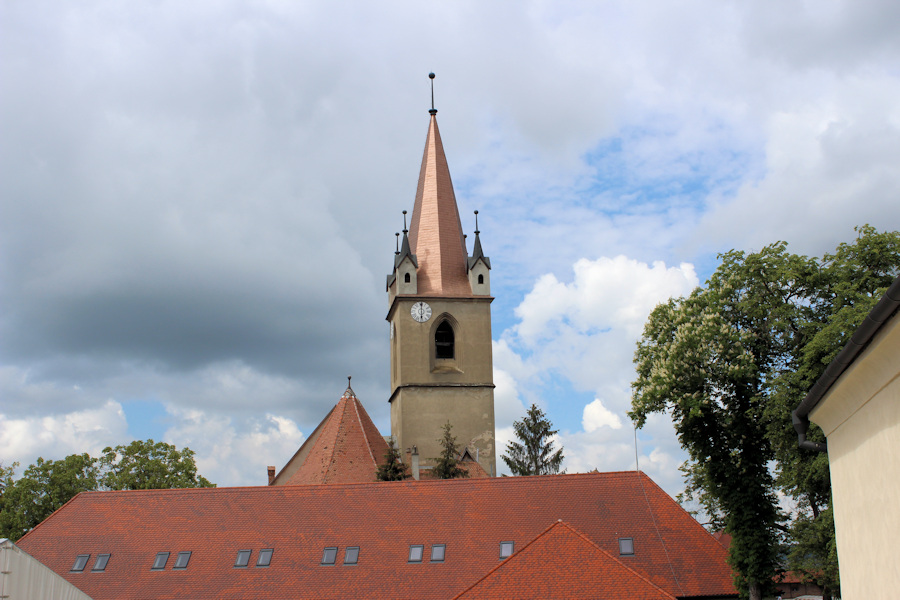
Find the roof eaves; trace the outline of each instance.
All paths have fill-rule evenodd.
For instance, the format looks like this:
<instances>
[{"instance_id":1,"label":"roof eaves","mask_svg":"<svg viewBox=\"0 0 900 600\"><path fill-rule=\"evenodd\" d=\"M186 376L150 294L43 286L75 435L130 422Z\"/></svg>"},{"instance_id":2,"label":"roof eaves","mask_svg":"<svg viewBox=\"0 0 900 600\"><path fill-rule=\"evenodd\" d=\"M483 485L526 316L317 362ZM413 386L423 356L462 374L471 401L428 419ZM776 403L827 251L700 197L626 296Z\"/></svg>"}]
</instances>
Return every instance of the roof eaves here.
<instances>
[{"instance_id":1,"label":"roof eaves","mask_svg":"<svg viewBox=\"0 0 900 600\"><path fill-rule=\"evenodd\" d=\"M884 325L900 308L900 277L899 275L853 334L847 344L828 366L807 395L793 412L795 429L800 437L801 446L806 442L805 437L808 426L808 415L824 397L837 380L858 357Z\"/></svg>"}]
</instances>

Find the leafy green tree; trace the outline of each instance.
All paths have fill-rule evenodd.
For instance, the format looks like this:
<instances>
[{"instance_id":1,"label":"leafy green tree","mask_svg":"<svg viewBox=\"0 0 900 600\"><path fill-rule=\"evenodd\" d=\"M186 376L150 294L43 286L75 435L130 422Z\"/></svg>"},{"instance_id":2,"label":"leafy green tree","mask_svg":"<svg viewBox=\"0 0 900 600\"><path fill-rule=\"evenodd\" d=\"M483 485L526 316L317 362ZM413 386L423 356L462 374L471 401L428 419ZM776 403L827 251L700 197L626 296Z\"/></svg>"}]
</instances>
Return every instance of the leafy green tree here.
<instances>
[{"instance_id":1,"label":"leafy green tree","mask_svg":"<svg viewBox=\"0 0 900 600\"><path fill-rule=\"evenodd\" d=\"M0 537L6 537L14 541L18 539L79 493L84 491L197 487L215 487L208 480L198 475L193 452L188 447L179 452L174 446L149 440L105 449L102 457L98 459L85 453L71 455L56 461L40 458L25 470L21 478L14 480L14 467L0 467L0 477L4 485L0 497Z\"/></svg>"},{"instance_id":2,"label":"leafy green tree","mask_svg":"<svg viewBox=\"0 0 900 600\"><path fill-rule=\"evenodd\" d=\"M525 417L521 420L514 422L513 427L516 437L520 442L507 442L507 453L501 456L514 475L520 476L554 474L558 473L564 457L562 449L554 449L552 438L558 431L552 429L552 424L540 408L533 404L528 410Z\"/></svg>"},{"instance_id":3,"label":"leafy green tree","mask_svg":"<svg viewBox=\"0 0 900 600\"><path fill-rule=\"evenodd\" d=\"M17 540L80 492L97 489L98 470L96 466L97 460L86 454L71 455L58 461L39 459L25 470L21 478L14 481L9 470L5 473L5 488L0 499L0 537L5 537L13 541Z\"/></svg>"},{"instance_id":4,"label":"leafy green tree","mask_svg":"<svg viewBox=\"0 0 900 600\"><path fill-rule=\"evenodd\" d=\"M401 481L411 477L408 468L403 462L399 449L396 448L396 444L392 435L389 440L388 449L384 456L384 462L378 465L375 476L377 481Z\"/></svg>"},{"instance_id":5,"label":"leafy green tree","mask_svg":"<svg viewBox=\"0 0 900 600\"><path fill-rule=\"evenodd\" d=\"M658 306L649 317L635 356L637 371L630 417L641 427L652 412L671 411L679 440L688 453L686 496L694 495L711 516L714 526L722 526L733 536L730 557L741 592L758 599L782 565L824 585L826 597L839 591L826 455L799 449L789 416L900 270L900 233L882 233L864 225L853 244L841 244L835 253L818 260L788 253L783 241L751 254L733 251L720 255L722 263L706 284L690 295ZM798 500L798 510L790 527L777 509L776 492L780 490ZM780 556L782 538L788 543L787 564L783 565ZM808 439L825 441L817 427L810 428Z\"/></svg>"},{"instance_id":6,"label":"leafy green tree","mask_svg":"<svg viewBox=\"0 0 900 600\"><path fill-rule=\"evenodd\" d=\"M443 427L443 434L439 441L442 449L440 457L435 458L435 466L432 472L435 478L440 479L464 478L469 476L467 471L458 466L460 453L455 436L452 435L452 426L448 421Z\"/></svg>"},{"instance_id":7,"label":"leafy green tree","mask_svg":"<svg viewBox=\"0 0 900 600\"><path fill-rule=\"evenodd\" d=\"M106 446L99 461L102 475L99 481L102 488L112 490L127 490L213 487L216 486L198 473L194 458L195 453L187 447L180 451L173 445L162 442L155 442L151 439L146 441L134 441L127 445L119 445L114 448Z\"/></svg>"}]
</instances>

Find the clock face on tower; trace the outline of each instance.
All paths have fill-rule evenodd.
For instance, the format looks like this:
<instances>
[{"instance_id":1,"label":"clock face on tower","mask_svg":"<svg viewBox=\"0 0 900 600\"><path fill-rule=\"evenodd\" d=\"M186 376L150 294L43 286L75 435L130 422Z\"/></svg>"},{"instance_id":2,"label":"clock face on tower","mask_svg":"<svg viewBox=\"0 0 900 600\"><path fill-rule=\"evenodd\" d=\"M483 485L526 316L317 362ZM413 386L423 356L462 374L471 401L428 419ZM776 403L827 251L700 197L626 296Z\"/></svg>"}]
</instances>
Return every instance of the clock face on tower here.
<instances>
[{"instance_id":1,"label":"clock face on tower","mask_svg":"<svg viewBox=\"0 0 900 600\"><path fill-rule=\"evenodd\" d=\"M419 301L412 305L411 310L411 315L414 320L421 323L428 321L430 319L432 312L431 307L427 303Z\"/></svg>"}]
</instances>

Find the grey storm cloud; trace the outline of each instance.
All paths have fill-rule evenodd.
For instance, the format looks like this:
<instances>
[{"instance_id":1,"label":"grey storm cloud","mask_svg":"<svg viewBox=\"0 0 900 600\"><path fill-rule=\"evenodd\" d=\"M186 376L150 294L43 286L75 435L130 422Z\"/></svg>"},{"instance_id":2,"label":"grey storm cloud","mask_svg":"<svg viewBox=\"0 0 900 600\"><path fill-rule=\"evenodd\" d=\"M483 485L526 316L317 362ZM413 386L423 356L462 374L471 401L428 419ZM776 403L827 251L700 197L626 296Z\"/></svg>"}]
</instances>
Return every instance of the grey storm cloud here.
<instances>
[{"instance_id":1,"label":"grey storm cloud","mask_svg":"<svg viewBox=\"0 0 900 600\"><path fill-rule=\"evenodd\" d=\"M390 268L402 210L412 208L431 100L427 72L437 71L435 98L464 228L470 234L478 208L482 244L492 260L494 339L501 340L521 322L514 311L547 273L568 285L577 262L621 255L642 263L695 264L701 279L722 249L751 248L782 238L811 255L829 250L865 220L882 229L900 228L900 152L897 11L891 2L784 3L482 3L435 4L320 2L32 2L0 3L0 434L0 445L12 460L30 461L42 451L77 451L79 440L101 438L84 421L102 420L109 443L131 426L120 413L143 401L165 405L168 430L202 451L201 459L231 482L255 481L267 459L226 468L218 439L263 453L268 439L289 453L337 401L348 376L378 425L388 431L388 343L384 278ZM545 401L539 381L552 381L547 389L586 387L587 370L556 386L560 372L514 343L502 351L509 364L528 363L529 374L507 367L498 396L510 398L498 428L508 428L522 399ZM626 377L631 349L579 337L569 349L587 348ZM577 429L585 402L560 400L550 406L561 429ZM603 397L604 408L627 405L627 397Z\"/></svg>"}]
</instances>

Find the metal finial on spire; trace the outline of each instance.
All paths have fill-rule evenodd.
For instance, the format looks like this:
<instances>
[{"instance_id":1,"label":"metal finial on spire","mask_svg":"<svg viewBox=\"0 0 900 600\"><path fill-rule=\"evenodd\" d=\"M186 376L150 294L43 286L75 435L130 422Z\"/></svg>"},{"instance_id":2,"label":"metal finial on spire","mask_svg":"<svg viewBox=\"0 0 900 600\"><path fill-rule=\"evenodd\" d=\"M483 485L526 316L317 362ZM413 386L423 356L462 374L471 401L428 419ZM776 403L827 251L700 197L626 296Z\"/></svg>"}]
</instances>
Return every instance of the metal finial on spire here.
<instances>
[{"instance_id":1,"label":"metal finial on spire","mask_svg":"<svg viewBox=\"0 0 900 600\"><path fill-rule=\"evenodd\" d=\"M351 380L352 376L348 375L347 377L348 381L348 389L351 389L352 391L351 384Z\"/></svg>"},{"instance_id":2,"label":"metal finial on spire","mask_svg":"<svg viewBox=\"0 0 900 600\"><path fill-rule=\"evenodd\" d=\"M408 233L406 218L407 213L406 209L402 211L404 221L404 225L403 232L404 234Z\"/></svg>"},{"instance_id":3,"label":"metal finial on spire","mask_svg":"<svg viewBox=\"0 0 900 600\"><path fill-rule=\"evenodd\" d=\"M399 255L400 252L399 247L399 238L400 234L401 233L397 232L395 234L396 238L395 242L395 255Z\"/></svg>"},{"instance_id":4,"label":"metal finial on spire","mask_svg":"<svg viewBox=\"0 0 900 600\"><path fill-rule=\"evenodd\" d=\"M474 213L476 222L475 225L475 233L477 236L480 232L478 228L478 217L479 211L475 209Z\"/></svg>"},{"instance_id":5,"label":"metal finial on spire","mask_svg":"<svg viewBox=\"0 0 900 600\"><path fill-rule=\"evenodd\" d=\"M432 72L428 74L431 81L431 86L432 106L430 110L429 109L429 114L436 115L438 111L435 109L434 102L434 84L435 74Z\"/></svg>"}]
</instances>

